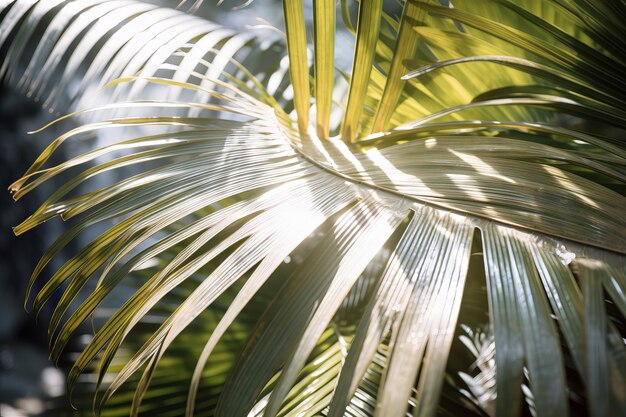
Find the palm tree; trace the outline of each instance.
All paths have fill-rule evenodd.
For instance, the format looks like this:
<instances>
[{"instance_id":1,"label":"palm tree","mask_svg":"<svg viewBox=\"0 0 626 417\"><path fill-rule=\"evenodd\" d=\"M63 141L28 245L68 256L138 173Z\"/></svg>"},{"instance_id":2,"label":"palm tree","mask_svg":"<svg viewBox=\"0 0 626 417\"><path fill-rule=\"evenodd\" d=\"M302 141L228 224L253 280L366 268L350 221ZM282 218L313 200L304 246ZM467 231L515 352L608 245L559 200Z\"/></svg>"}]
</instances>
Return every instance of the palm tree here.
<instances>
[{"instance_id":1,"label":"palm tree","mask_svg":"<svg viewBox=\"0 0 626 417\"><path fill-rule=\"evenodd\" d=\"M89 372L97 376L95 408L106 415L255 415L398 416L471 415L604 416L626 414L626 317L625 128L626 6L622 0L512 0L404 1L400 18L388 13L383 1L313 0L313 33L307 33L303 1L284 0L285 40L263 31L238 32L183 12L136 0L7 0L0 2L0 75L55 112L73 109L80 125L54 141L10 189L16 200L55 176L70 172L72 176L14 231L19 234L57 216L71 224L51 246L33 272L30 288L67 243L95 228L96 236L52 274L34 298L35 312L60 293L49 329L52 358L58 360L72 335L92 319L98 330L74 362L68 378L73 387ZM49 167L45 162L60 146L76 152L65 163ZM354 33L354 50L335 49L337 29ZM353 54L352 70L335 69L336 54ZM116 135L113 144L92 144L94 134ZM116 308L103 320L102 303ZM115 179L89 186L108 173Z\"/></svg>"}]
</instances>

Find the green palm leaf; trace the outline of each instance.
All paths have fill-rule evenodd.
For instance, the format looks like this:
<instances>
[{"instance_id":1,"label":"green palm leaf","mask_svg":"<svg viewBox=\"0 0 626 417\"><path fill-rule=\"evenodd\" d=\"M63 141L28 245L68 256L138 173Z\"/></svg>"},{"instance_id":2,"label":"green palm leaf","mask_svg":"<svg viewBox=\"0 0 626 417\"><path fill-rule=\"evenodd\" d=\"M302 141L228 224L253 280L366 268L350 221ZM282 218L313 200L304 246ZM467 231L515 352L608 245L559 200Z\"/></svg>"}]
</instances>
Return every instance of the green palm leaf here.
<instances>
[{"instance_id":1,"label":"green palm leaf","mask_svg":"<svg viewBox=\"0 0 626 417\"><path fill-rule=\"evenodd\" d=\"M566 416L570 408L568 371L582 376L592 416L626 409L626 351L620 332L626 311L625 153L620 129L624 127L623 37L606 37L609 30L619 34L623 3L460 1L449 7L421 1L406 1L400 23L384 12L382 2L359 2L353 65L340 137L330 138L331 97L342 96L325 45L334 45L334 3L315 1L315 47L314 65L307 61L308 41L301 2L284 2L288 44L238 32L184 13L132 0L17 0L0 3L1 75L52 110L90 108L71 115L83 124L55 140L11 188L16 200L65 171L77 173L14 230L19 234L57 216L73 223L45 252L31 279L31 289L48 264L76 237L95 228L99 234L54 273L34 298L35 312L61 292L49 329L53 359L60 358L72 335L126 284L131 288L77 358L68 376L74 386L86 372L97 372L97 409L114 413L191 415L196 411L222 416L330 415L427 416L479 412L471 402L451 398L444 382L452 373L449 358L459 324L475 318L463 314L469 285L485 285L495 346L496 414L522 415L522 389L537 416ZM54 152L108 130L117 136L115 143L80 152L55 167L46 163ZM125 176L81 193L78 187L123 168L134 169ZM317 136L309 121L311 86L316 102ZM278 62L287 55L291 61L289 82ZM156 327L145 325L159 311ZM343 1L344 18L349 19L349 6Z\"/></svg>"}]
</instances>

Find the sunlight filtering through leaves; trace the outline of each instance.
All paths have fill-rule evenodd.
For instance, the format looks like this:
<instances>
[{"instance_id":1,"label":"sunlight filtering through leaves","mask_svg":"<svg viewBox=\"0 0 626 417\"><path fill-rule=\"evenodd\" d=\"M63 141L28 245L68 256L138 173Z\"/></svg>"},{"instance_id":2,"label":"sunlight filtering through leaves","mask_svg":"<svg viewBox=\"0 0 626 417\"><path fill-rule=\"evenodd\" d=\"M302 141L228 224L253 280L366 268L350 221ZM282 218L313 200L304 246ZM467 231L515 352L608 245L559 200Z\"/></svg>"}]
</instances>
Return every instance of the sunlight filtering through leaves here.
<instances>
[{"instance_id":1,"label":"sunlight filtering through leaves","mask_svg":"<svg viewBox=\"0 0 626 417\"><path fill-rule=\"evenodd\" d=\"M19 235L56 218L66 222L66 231L54 237L30 278L26 302L38 315L54 303L48 326L51 359L65 365L71 356L68 382L78 407L105 416L406 416L571 416L626 414L626 216L625 93L626 40L624 3L546 0L370 1L283 0L276 31L237 29L199 17L210 7L200 1L163 3L134 0L0 0L0 78L61 117L53 123L65 129L9 188L18 201L54 179L62 184L13 230ZM75 352L74 336L85 335L87 328L94 331ZM221 14L238 14L224 3Z\"/></svg>"}]
</instances>

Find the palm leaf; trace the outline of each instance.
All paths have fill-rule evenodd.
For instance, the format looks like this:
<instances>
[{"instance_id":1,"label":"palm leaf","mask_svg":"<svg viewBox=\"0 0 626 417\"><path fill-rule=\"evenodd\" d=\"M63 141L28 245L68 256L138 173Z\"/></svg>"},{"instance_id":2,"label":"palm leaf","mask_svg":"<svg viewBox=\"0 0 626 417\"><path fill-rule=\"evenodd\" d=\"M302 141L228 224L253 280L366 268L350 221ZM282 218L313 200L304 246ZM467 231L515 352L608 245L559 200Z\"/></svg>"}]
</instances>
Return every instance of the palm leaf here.
<instances>
[{"instance_id":1,"label":"palm leaf","mask_svg":"<svg viewBox=\"0 0 626 417\"><path fill-rule=\"evenodd\" d=\"M618 129L623 126L623 80L618 74L623 38L607 40L603 27L618 31L622 3L556 2L514 4L507 1L456 2L454 8L409 0L399 24L383 11L381 2L360 2L354 60L340 138L327 138L332 75L319 51L334 36L330 27L316 25L315 99L319 99L316 137L308 122L310 85L302 4L285 1L287 46L240 33L175 10L158 8L138 1L4 1L0 17L1 75L52 110L91 107L72 115L83 124L55 140L11 188L16 200L68 169L78 173L14 230L20 234L57 216L73 223L43 256L31 280L31 288L52 259L77 236L104 225L98 235L56 271L35 297L35 311L62 291L50 324L52 355L56 360L79 327L149 262L158 262L123 299L77 358L68 377L72 385L97 362L98 409L105 410L120 394L127 413L157 413L159 399L174 403L162 415L192 414L196 408L223 416L262 415L420 415L452 414L460 402L447 399L444 381L457 325L473 318L462 315L468 285L486 285L495 346L496 411L500 415L521 415L524 369L528 372L527 396L537 416L569 415L568 382L564 357L572 357L573 371L584 378L590 414L603 417L607 410L625 410L626 364L619 324L626 313L626 227L623 216L626 159ZM52 153L103 131L113 131L117 142L77 154L58 166L47 166ZM77 189L103 174L130 166L135 172L83 192ZM275 67L263 65L271 55L290 56L290 84ZM216 371L224 340L236 330L238 357L229 356ZM260 304L257 322L245 313L270 288L271 300ZM143 324L155 311L162 311L156 327L142 333ZM403 81L398 75L414 61L423 67ZM216 372L215 389L203 391L203 377ZM195 364L177 373L170 370L190 355ZM315 17L330 15L329 4L318 2ZM556 117L577 121L579 129L553 123ZM210 326L199 326L209 312L220 312ZM78 301L84 287L95 281L83 302ZM608 314L605 292L618 313ZM298 260L290 271L283 264L290 257ZM486 76L494 67L502 68L500 75ZM93 100L93 90L108 87Z\"/></svg>"}]
</instances>

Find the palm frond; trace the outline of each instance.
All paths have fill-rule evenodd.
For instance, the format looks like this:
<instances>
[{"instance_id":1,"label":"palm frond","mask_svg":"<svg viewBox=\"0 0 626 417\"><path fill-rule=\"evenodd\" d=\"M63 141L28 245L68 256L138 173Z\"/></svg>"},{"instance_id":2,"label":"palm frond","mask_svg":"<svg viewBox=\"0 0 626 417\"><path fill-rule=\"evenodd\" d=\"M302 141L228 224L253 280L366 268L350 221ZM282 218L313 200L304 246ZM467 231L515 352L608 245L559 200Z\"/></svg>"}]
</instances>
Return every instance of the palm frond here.
<instances>
[{"instance_id":1,"label":"palm frond","mask_svg":"<svg viewBox=\"0 0 626 417\"><path fill-rule=\"evenodd\" d=\"M200 74L205 77L194 92L183 99L206 104L212 95L205 90L212 85L210 79L219 77L227 68L229 72L242 73L234 58L245 63L247 58L255 60L255 53L259 49L269 57L278 40L257 44L251 33L238 33L231 29L167 8L161 8L138 1L109 2L97 0L87 2L55 1L48 2L17 1L4 9L4 30L0 38L0 45L8 45L0 75L51 110L74 108L82 109L100 104L108 104L112 101L133 100L145 89L146 82L118 84L109 95L97 92L116 79L135 76L140 70L145 78L168 71L160 66L165 63L176 63L176 69L167 78L184 83ZM257 65L257 70L266 74L265 83L277 66L268 60L266 68ZM187 90L171 88L165 91L171 101L181 99L178 95ZM37 42L34 50L26 48L30 42ZM143 99L152 98L143 92ZM43 41L38 43L36 36Z\"/></svg>"},{"instance_id":2,"label":"palm frond","mask_svg":"<svg viewBox=\"0 0 626 417\"><path fill-rule=\"evenodd\" d=\"M74 223L44 254L31 279L31 288L48 264L73 238L104 224L104 230L53 274L34 299L35 311L62 291L49 327L53 359L59 358L73 333L134 274L149 262L157 262L98 330L72 366L68 379L72 385L97 362L98 408L104 410L122 392L132 416L145 409L160 387L172 384L174 415L201 409L219 416L331 415L434 416L447 405L441 400L449 357L469 282L486 286L495 347L496 414L521 415L525 368L533 411L539 416L567 416L570 406L563 344L585 384L591 415L600 417L610 410L626 410L626 352L620 331L611 321L604 292L619 314L626 315L626 224L623 217L626 157L618 129L623 128L623 80L618 74L623 38L608 42L602 25L620 32L613 10L587 2L516 5L506 0L455 2L454 8L409 0L399 25L383 11L382 2L360 1L354 62L340 138L327 138L331 71L315 67L315 95L323 102L317 119L319 138L309 126L309 68L301 2L285 2L287 49L278 41L265 44L248 33L239 33L171 9L162 9L133 0L36 2L19 0L3 4L0 43L6 55L1 74L52 109L91 102L91 86L108 87L91 109L75 113L89 121L55 140L11 188L16 200L68 169L79 173L14 230L20 234L55 216ZM115 132L118 141L48 167L51 154L104 129ZM288 83L255 66L258 56L289 56L293 103L276 86ZM225 359L207 403L197 408L206 374L212 373L226 337L237 329L237 356ZM161 368L180 363L167 357L186 341L193 344L193 365L162 379ZM76 188L111 171L129 167L136 172L83 193ZM268 287L274 290L253 321L246 311ZM149 314L166 307L155 328L135 338ZM582 131L552 123L550 118L580 116ZM333 31L317 25L315 42L328 43ZM198 325L217 305L222 309L209 327ZM423 67L403 80L398 75L413 61ZM329 15L329 4L319 2L316 17ZM81 290L95 280L84 301L78 301ZM290 271L283 266L290 256L299 259ZM426 26L411 27L417 15ZM79 72L80 88L70 88ZM487 78L494 66L503 71ZM39 43L32 35L44 32Z\"/></svg>"}]
</instances>

